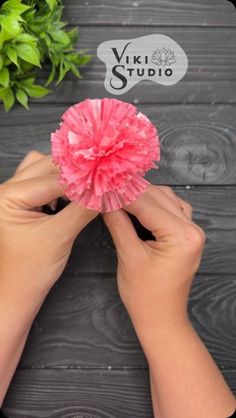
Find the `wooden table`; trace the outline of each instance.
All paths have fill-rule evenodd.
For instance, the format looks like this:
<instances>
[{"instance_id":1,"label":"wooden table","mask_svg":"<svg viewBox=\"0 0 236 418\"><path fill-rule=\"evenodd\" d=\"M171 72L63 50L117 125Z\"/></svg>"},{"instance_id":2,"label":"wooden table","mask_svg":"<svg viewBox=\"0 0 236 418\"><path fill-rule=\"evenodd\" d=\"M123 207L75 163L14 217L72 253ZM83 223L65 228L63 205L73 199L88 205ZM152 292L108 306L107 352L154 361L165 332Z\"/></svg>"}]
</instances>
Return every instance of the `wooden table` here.
<instances>
[{"instance_id":1,"label":"wooden table","mask_svg":"<svg viewBox=\"0 0 236 418\"><path fill-rule=\"evenodd\" d=\"M236 206L236 138L235 134L236 120L236 12L232 4L225 0L172 0L168 1L154 0L101 0L66 0L65 5L65 18L71 25L80 27L79 48L88 48L95 56L82 72L84 78L78 81L70 75L52 94L41 100L32 102L29 112L17 106L8 115L0 110L0 181L8 178L24 155L31 149L50 152L50 133L58 124L60 116L69 105L89 97L111 97L103 87L105 66L96 57L96 47L104 40L131 38L154 33L166 34L176 40L186 51L189 61L189 69L183 80L170 88L146 82L140 83L120 98L135 104L158 126L162 149L162 160L159 172L152 172L147 176L153 183L170 185L194 206L194 220L206 230L207 240L201 265L191 290L189 309L191 320L219 366L232 389L236 392ZM21 361L5 401L3 411L11 418L25 417L124 418L153 418L150 397L147 364L130 321L118 295L116 284L116 255L111 238L101 219L96 219L79 235L63 276L50 293L34 323ZM47 73L42 72L42 79L46 79Z\"/></svg>"}]
</instances>

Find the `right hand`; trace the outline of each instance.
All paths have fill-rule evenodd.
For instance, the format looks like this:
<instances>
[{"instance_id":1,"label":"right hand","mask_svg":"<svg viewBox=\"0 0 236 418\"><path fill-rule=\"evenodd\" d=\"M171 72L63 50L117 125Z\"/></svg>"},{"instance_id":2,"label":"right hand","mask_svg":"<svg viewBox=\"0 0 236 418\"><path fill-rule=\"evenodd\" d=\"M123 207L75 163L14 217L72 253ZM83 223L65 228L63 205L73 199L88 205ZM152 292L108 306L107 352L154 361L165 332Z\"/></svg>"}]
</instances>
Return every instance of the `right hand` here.
<instances>
[{"instance_id":1,"label":"right hand","mask_svg":"<svg viewBox=\"0 0 236 418\"><path fill-rule=\"evenodd\" d=\"M192 221L192 209L191 205L179 197L168 187L150 185L144 193L135 201L119 210L103 214L104 220L111 234L116 248L118 259L118 269L117 274L119 294L131 318L136 324L146 327L153 315L162 322L164 318L172 321L187 317L187 303L193 277L199 266L205 241L205 235L202 229ZM151 231L156 241L143 241L138 237L133 225L126 211L134 215L144 227Z\"/></svg>"}]
</instances>

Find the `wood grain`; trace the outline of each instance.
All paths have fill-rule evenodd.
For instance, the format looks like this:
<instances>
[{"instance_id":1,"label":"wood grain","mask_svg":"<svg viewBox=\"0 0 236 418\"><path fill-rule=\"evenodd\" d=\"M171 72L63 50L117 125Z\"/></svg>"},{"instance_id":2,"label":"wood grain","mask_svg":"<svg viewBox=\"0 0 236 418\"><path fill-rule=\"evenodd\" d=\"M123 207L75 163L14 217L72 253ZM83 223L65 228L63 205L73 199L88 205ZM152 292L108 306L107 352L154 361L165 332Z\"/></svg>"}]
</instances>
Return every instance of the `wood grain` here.
<instances>
[{"instance_id":1,"label":"wood grain","mask_svg":"<svg viewBox=\"0 0 236 418\"><path fill-rule=\"evenodd\" d=\"M10 418L40 418L44 417L57 418L133 418L153 418L150 394L148 372L147 370L101 370L22 370L18 371L7 397L2 411ZM236 370L224 371L224 376L232 390L236 393Z\"/></svg>"},{"instance_id":2,"label":"wood grain","mask_svg":"<svg viewBox=\"0 0 236 418\"><path fill-rule=\"evenodd\" d=\"M160 134L162 157L159 171L152 171L146 176L152 183L174 185L177 193L193 205L195 221L205 229L207 239L202 261L191 290L188 308L190 317L194 326L219 366L232 390L236 393L236 323L236 168L235 164L236 146L235 128L236 78L236 12L232 4L225 0L120 0L116 2L112 0L64 0L64 17L71 26L80 26L80 36L76 48L87 49L93 56L91 62L81 70L83 80L70 76L48 96L31 104L30 113L16 106L7 116L0 108L0 183L8 178L24 155L33 148L50 153L50 134L58 125L60 116L69 105L89 97L94 98L111 97L104 88L105 65L96 57L96 49L101 42L113 39L129 39L154 33L161 33L171 37L183 47L189 59L188 72L180 83L168 88L148 82L140 83L126 94L116 97L137 105L157 126ZM118 294L116 282L116 254L112 240L100 216L85 228L76 241L67 266L60 280L51 291L33 325L24 353L4 404L3 412L10 418L153 418L150 395L147 363L130 320ZM137 232L144 240L147 232L136 223ZM44 83L48 75L47 66L40 74L40 81Z\"/></svg>"},{"instance_id":3,"label":"wood grain","mask_svg":"<svg viewBox=\"0 0 236 418\"><path fill-rule=\"evenodd\" d=\"M137 338L131 322L118 294L115 274L111 275L87 274L73 275L66 272L51 292L34 323L20 364L22 368L67 367L75 367L97 368L109 366L123 368L131 367L135 368L146 367L146 360ZM221 369L236 368L235 348L236 344L236 275L221 275L197 274L192 287L189 302L189 312L192 323L208 348Z\"/></svg>"},{"instance_id":4,"label":"wood grain","mask_svg":"<svg viewBox=\"0 0 236 418\"><path fill-rule=\"evenodd\" d=\"M188 71L182 80L175 85L167 87L148 81L140 82L127 93L116 97L128 102L141 103L169 103L173 104L178 103L182 104L189 103L236 103L236 29L221 28L220 32L217 28L169 28L131 27L100 27L95 29L91 27L81 27L78 49L86 49L93 55L92 62L80 69L83 79L78 80L73 76L69 76L55 89L53 93L38 101L42 103L71 103L80 101L88 97L93 98L114 97L104 89L105 64L97 58L96 51L99 44L105 41L115 39L130 39L155 33L161 33L174 39L186 52L189 63ZM48 71L43 70L40 76L41 82L45 82L49 74ZM1 112L0 121L3 114ZM221 0L223 4L225 0Z\"/></svg>"},{"instance_id":5,"label":"wood grain","mask_svg":"<svg viewBox=\"0 0 236 418\"><path fill-rule=\"evenodd\" d=\"M121 0L117 2L109 0L92 0L80 2L76 0L64 0L65 9L64 16L67 21L71 24L105 26L112 25L133 26L175 26L216 26L236 26L236 21L235 10L230 2L223 0L198 0L198 2L191 0L173 0L166 2L159 0L142 0L134 1Z\"/></svg>"},{"instance_id":6,"label":"wood grain","mask_svg":"<svg viewBox=\"0 0 236 418\"><path fill-rule=\"evenodd\" d=\"M138 109L147 115L158 129L161 143L161 155L160 170L151 170L147 177L152 183L179 185L191 184L208 185L218 185L222 184L236 185L236 167L235 163L236 147L236 129L235 106L225 105L147 105L139 104ZM59 124L60 117L67 107L66 105L42 105L36 104L31 106L30 113L20 107L16 108L6 116L2 113L1 118L0 163L0 183L8 178L13 172L19 162L28 151L34 148L46 153L50 152L50 134Z\"/></svg>"}]
</instances>

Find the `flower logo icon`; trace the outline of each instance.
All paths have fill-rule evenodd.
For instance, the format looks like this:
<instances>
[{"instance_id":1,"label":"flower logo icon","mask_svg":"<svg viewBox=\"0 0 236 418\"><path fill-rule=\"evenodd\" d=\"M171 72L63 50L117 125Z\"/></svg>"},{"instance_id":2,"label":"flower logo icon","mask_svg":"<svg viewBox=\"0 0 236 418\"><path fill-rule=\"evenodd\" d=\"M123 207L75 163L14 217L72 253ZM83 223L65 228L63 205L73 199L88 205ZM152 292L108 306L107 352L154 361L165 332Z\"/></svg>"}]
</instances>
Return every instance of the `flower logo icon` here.
<instances>
[{"instance_id":1,"label":"flower logo icon","mask_svg":"<svg viewBox=\"0 0 236 418\"><path fill-rule=\"evenodd\" d=\"M154 51L153 52L151 61L156 65L159 66L169 66L175 63L176 61L176 59L173 50L162 47L164 48L158 49L157 49Z\"/></svg>"}]
</instances>

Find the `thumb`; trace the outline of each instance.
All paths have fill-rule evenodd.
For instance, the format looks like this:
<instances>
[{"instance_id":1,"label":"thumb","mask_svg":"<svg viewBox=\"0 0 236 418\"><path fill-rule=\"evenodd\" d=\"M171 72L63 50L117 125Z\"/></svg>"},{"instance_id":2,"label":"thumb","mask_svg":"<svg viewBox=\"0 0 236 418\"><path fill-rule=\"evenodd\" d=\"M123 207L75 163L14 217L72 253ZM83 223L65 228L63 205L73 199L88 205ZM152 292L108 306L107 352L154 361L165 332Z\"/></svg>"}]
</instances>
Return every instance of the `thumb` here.
<instances>
[{"instance_id":1,"label":"thumb","mask_svg":"<svg viewBox=\"0 0 236 418\"><path fill-rule=\"evenodd\" d=\"M54 226L58 228L63 228L74 240L76 237L84 227L98 215L98 211L88 209L82 206L75 202L71 202L73 203L68 204L65 208L56 214L52 216L52 222L54 222Z\"/></svg>"},{"instance_id":2,"label":"thumb","mask_svg":"<svg viewBox=\"0 0 236 418\"><path fill-rule=\"evenodd\" d=\"M134 227L127 213L122 209L120 209L115 211L104 213L103 216L104 221L110 232L116 248L118 256L122 257L123 259L129 257L131 254L131 252L137 253L137 247L141 246L141 242L137 235Z\"/></svg>"}]
</instances>

